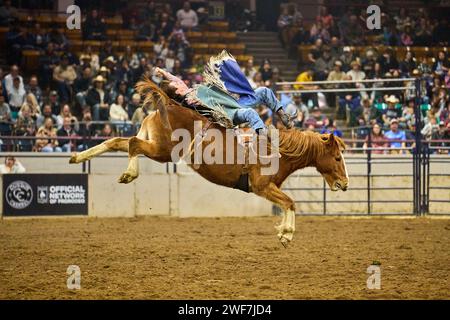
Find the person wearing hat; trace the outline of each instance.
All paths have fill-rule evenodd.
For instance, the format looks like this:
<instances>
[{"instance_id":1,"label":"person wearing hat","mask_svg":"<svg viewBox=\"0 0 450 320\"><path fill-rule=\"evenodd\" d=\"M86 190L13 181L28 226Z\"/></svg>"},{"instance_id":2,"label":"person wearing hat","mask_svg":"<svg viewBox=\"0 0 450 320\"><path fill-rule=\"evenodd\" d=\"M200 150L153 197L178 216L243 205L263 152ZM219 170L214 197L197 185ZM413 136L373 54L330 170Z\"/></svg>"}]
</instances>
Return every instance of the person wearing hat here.
<instances>
[{"instance_id":1,"label":"person wearing hat","mask_svg":"<svg viewBox=\"0 0 450 320\"><path fill-rule=\"evenodd\" d=\"M100 75L96 76L93 81L93 86L88 92L86 98L86 103L91 109L94 122L95 121L107 121L109 118L109 106L111 102L110 96L108 91L104 87L105 83L105 79Z\"/></svg>"},{"instance_id":2,"label":"person wearing hat","mask_svg":"<svg viewBox=\"0 0 450 320\"><path fill-rule=\"evenodd\" d=\"M382 115L382 119L386 126L390 126L389 125L392 119L396 119L398 123L398 118L401 116L400 111L397 107L397 103L400 101L394 96L396 95L390 95L386 100L387 106Z\"/></svg>"},{"instance_id":3,"label":"person wearing hat","mask_svg":"<svg viewBox=\"0 0 450 320\"><path fill-rule=\"evenodd\" d=\"M81 77L80 77L76 80L74 84L74 88L75 98L79 105L79 106L84 107L86 104L85 99L90 86L92 83L92 68L89 66L85 66L82 70Z\"/></svg>"},{"instance_id":4,"label":"person wearing hat","mask_svg":"<svg viewBox=\"0 0 450 320\"><path fill-rule=\"evenodd\" d=\"M65 54L61 58L60 65L56 66L53 72L53 79L57 85L58 91L61 101L67 102L70 100L71 90L71 86L77 77L76 71L73 66L69 65L69 57Z\"/></svg>"},{"instance_id":5,"label":"person wearing hat","mask_svg":"<svg viewBox=\"0 0 450 320\"><path fill-rule=\"evenodd\" d=\"M320 81L326 80L331 70L333 69L334 65L334 61L331 55L331 51L329 47L328 46L324 46L322 54L316 61L314 64L314 68L316 72L317 80Z\"/></svg>"},{"instance_id":6,"label":"person wearing hat","mask_svg":"<svg viewBox=\"0 0 450 320\"><path fill-rule=\"evenodd\" d=\"M394 118L389 121L390 126L390 130L385 133L386 140L390 140L389 145L390 143L390 149L391 147L390 153L405 153L405 150L399 150L397 149L404 148L405 148L406 144L405 145L406 136L405 132L403 130L399 130L399 124L398 119Z\"/></svg>"},{"instance_id":7,"label":"person wearing hat","mask_svg":"<svg viewBox=\"0 0 450 320\"><path fill-rule=\"evenodd\" d=\"M355 56L353 51L350 46L346 46L343 48L343 52L340 58L340 60L343 64L343 71L348 72L350 69L350 65L353 60L354 62Z\"/></svg>"}]
</instances>

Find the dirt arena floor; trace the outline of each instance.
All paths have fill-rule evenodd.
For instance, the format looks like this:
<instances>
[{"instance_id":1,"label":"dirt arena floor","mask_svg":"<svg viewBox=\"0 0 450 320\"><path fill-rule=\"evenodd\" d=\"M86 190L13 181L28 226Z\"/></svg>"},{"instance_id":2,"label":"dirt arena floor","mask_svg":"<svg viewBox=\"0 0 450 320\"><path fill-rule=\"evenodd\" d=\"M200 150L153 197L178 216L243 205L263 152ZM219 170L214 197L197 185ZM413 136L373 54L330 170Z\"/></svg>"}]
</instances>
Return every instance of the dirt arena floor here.
<instances>
[{"instance_id":1,"label":"dirt arena floor","mask_svg":"<svg viewBox=\"0 0 450 320\"><path fill-rule=\"evenodd\" d=\"M297 232L293 244L285 250L276 239L274 226L280 219L273 217L263 218L179 219L173 218L98 219L88 218L30 219L5 219L0 222L0 299L316 299L450 299L450 220L425 218L405 219L361 219L301 217L297 219ZM381 290L366 289L367 267L375 261L381 262ZM68 290L66 269L69 265L78 265L81 270L81 290Z\"/></svg>"}]
</instances>

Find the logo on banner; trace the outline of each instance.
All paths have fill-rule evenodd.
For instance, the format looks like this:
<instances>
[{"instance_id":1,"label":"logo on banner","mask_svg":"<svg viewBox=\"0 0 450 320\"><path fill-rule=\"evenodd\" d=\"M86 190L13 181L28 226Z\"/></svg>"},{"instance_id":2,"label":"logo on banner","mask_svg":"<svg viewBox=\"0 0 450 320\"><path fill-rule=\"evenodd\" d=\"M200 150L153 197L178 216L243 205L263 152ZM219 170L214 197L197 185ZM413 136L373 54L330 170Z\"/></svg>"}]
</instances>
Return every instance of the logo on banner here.
<instances>
[{"instance_id":1,"label":"logo on banner","mask_svg":"<svg viewBox=\"0 0 450 320\"><path fill-rule=\"evenodd\" d=\"M48 203L48 187L44 186L38 186L37 191L37 202L40 204L44 204Z\"/></svg>"},{"instance_id":2,"label":"logo on banner","mask_svg":"<svg viewBox=\"0 0 450 320\"><path fill-rule=\"evenodd\" d=\"M13 182L7 187L5 197L7 202L12 208L17 209L23 209L27 207L31 204L33 197L33 192L31 186L26 182L18 180Z\"/></svg>"}]
</instances>

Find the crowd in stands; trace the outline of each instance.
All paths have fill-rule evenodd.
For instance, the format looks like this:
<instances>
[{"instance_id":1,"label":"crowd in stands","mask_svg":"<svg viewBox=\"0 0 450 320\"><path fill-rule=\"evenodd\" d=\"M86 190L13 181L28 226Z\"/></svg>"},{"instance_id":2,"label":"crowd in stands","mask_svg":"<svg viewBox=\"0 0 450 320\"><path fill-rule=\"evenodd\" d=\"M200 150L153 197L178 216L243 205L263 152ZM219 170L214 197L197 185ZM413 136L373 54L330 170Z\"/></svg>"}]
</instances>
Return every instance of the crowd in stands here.
<instances>
[{"instance_id":1,"label":"crowd in stands","mask_svg":"<svg viewBox=\"0 0 450 320\"><path fill-rule=\"evenodd\" d=\"M200 82L203 61L192 61L193 54L185 33L189 31L194 31L207 21L204 8L197 11L192 10L188 1L176 11L167 3L157 12L154 1L149 1L143 11L132 12L124 22L124 28L137 31L135 41L153 41L152 52L136 50L126 47L123 53L119 54L113 50L111 41L106 40L106 26L103 18L96 9L91 10L83 20L82 25L83 40L102 40L103 46L98 53L89 45L78 55L70 49L70 42L61 30L54 26L47 32L42 32L39 23L30 18L25 26L17 21L17 10L11 6L11 1L6 0L0 8L1 22L11 27L6 34L8 70L0 70L0 132L1 136L43 137L43 139L18 139L16 149L23 151L40 151L44 152L81 150L103 140L85 141L87 137L100 137L105 138L116 135L133 135L138 129L141 122L150 111L141 106L141 97L134 92L134 84L145 75L157 83L162 80L152 75L153 66L163 68L189 82ZM38 71L26 78L20 70L22 51L29 49L41 50ZM1 140L3 150L11 150L11 141Z\"/></svg>"},{"instance_id":2,"label":"crowd in stands","mask_svg":"<svg viewBox=\"0 0 450 320\"><path fill-rule=\"evenodd\" d=\"M134 92L133 85L144 75L157 83L162 80L152 74L153 67L163 68L186 81L191 86L202 81L202 73L205 63L203 56L195 56L185 33L198 30L209 21L205 8L193 10L188 1L175 11L169 3L164 3L161 11L157 9L154 1L149 1L141 11L131 10L124 14L124 28L137 31L135 41L150 41L154 43L151 52L127 47L120 54L113 49L112 41L107 39L105 21L100 11L93 9L82 19L83 40L102 40L102 46L98 52L88 45L78 54L71 49L71 42L56 26L44 31L38 23L31 18L25 25L18 24L17 12L9 0L5 0L0 8L0 24L10 26L6 35L9 70L0 70L0 136L22 136L14 142L14 150L48 152L82 150L115 135L133 135L146 115L151 111L141 106L140 96ZM332 132L342 137L343 132L337 128L337 120L345 120L348 127L356 127L354 136L364 142L370 132L373 138L357 146L377 146L376 137L406 141L411 138L415 129L414 94L408 91L375 91L370 88L399 85L385 82L380 79L422 78L421 111L425 125L421 132L426 139L441 140L450 138L450 67L448 53L443 50L417 58L408 50L401 56L389 46L433 45L443 47L449 43L448 21L431 19L426 9L409 12L404 9L394 14L382 13L382 30L369 32L365 26L365 14L351 9L337 20L324 6L309 29L304 26L302 14L296 6L284 6L278 21L281 42L292 54L300 43L312 46L300 64L302 70L296 80L305 83L295 85L293 89L345 89L337 93L279 93L279 97L289 113L295 115L294 123L297 128L322 132ZM279 69L266 59L260 64L250 59L241 67L253 88L267 86L276 91L292 89L288 87L278 88L276 82L284 81ZM20 68L23 50L30 48L41 51L38 70L33 74L24 76ZM359 83L338 83L322 86L306 83L318 80L340 81L345 80L361 81L367 79L380 80L371 84ZM276 119L266 107L260 106L257 110L264 121L277 125ZM12 140L0 138L1 150L13 150ZM327 117L323 111L326 106L336 108L335 119ZM362 52L356 51L355 46L375 44ZM395 141L388 144L392 147L406 146L407 142L399 143ZM450 146L449 142L443 142L441 146ZM346 89L362 89L354 92Z\"/></svg>"},{"instance_id":3,"label":"crowd in stands","mask_svg":"<svg viewBox=\"0 0 450 320\"><path fill-rule=\"evenodd\" d=\"M393 80L407 78L421 78L421 112L424 125L422 133L425 139L441 140L450 138L450 64L448 52L444 49L450 42L448 19L431 19L426 9L409 12L404 8L394 14L382 13L382 29L378 31L369 30L366 26L366 14L351 8L338 20L328 12L327 7L322 7L310 29L304 28L302 14L295 5L289 5L284 7L278 20L279 31L282 42L290 51L296 53L298 45L311 45L305 57L300 57L301 71L295 81L304 83L293 85L294 89L301 90L340 89L335 93L303 93L299 99L292 94L286 94L285 101L296 101L299 119L305 119L301 125L305 129L313 123L316 130L333 130L333 125L326 120L322 121L323 117L317 109L328 106L336 109L336 118L345 120L348 127L356 127L354 138L365 140L371 131L376 138L381 134L382 140L412 140L415 129L414 90L375 91L370 88L414 86L415 82L387 82L380 79ZM429 50L419 58L405 46L439 46L440 51ZM380 80L370 83L338 83L344 80ZM404 143L394 142L379 146L396 148L408 146ZM313 81L338 81L327 85L307 84ZM394 46L402 46L406 50L398 51L394 50ZM450 143L442 142L440 146L450 147ZM371 146L378 146L372 139ZM354 47L365 48L362 52ZM292 89L289 85L281 90ZM441 150L446 154L450 150ZM362 142L355 146L363 146Z\"/></svg>"}]
</instances>

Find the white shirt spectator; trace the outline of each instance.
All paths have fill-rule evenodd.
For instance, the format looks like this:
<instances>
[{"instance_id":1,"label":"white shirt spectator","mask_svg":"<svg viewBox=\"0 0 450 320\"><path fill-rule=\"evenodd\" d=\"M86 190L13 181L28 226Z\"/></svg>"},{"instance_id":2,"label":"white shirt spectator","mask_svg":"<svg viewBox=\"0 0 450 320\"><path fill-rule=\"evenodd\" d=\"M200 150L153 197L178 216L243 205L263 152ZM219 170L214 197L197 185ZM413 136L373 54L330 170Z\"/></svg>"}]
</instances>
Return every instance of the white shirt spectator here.
<instances>
[{"instance_id":1,"label":"white shirt spectator","mask_svg":"<svg viewBox=\"0 0 450 320\"><path fill-rule=\"evenodd\" d=\"M113 103L110 107L110 120L115 121L127 121L128 119L128 114L126 110L119 104Z\"/></svg>"},{"instance_id":2,"label":"white shirt spectator","mask_svg":"<svg viewBox=\"0 0 450 320\"><path fill-rule=\"evenodd\" d=\"M8 74L4 79L5 87L8 94L10 93L13 88L13 79L14 77L10 74ZM21 76L17 75L16 78L17 76L20 80L19 90L20 89L24 91L25 91L23 79Z\"/></svg>"},{"instance_id":3,"label":"white shirt spectator","mask_svg":"<svg viewBox=\"0 0 450 320\"><path fill-rule=\"evenodd\" d=\"M23 86L18 89L17 89L14 87L13 86L9 92L8 91L9 105L13 107L20 108L25 101L26 94L25 90L23 87Z\"/></svg>"},{"instance_id":4,"label":"white shirt spectator","mask_svg":"<svg viewBox=\"0 0 450 320\"><path fill-rule=\"evenodd\" d=\"M19 173L25 173L26 169L24 167L21 163L13 158L9 157L8 157L4 164L1 164L0 167L0 174ZM9 159L13 159L15 160L7 160Z\"/></svg>"},{"instance_id":5,"label":"white shirt spectator","mask_svg":"<svg viewBox=\"0 0 450 320\"><path fill-rule=\"evenodd\" d=\"M184 28L193 28L197 26L198 24L198 18L197 14L194 10L190 9L189 11L183 10L185 9L179 9L177 13L177 18L180 22L181 26Z\"/></svg>"}]
</instances>

